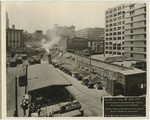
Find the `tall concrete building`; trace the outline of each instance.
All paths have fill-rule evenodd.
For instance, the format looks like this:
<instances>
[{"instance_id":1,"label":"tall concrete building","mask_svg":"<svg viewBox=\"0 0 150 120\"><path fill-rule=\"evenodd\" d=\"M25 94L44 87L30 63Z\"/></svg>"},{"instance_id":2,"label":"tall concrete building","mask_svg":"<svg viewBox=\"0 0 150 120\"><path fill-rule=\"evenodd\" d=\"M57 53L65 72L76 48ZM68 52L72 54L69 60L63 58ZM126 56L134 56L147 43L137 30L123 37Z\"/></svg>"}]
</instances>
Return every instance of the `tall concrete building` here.
<instances>
[{"instance_id":1,"label":"tall concrete building","mask_svg":"<svg viewBox=\"0 0 150 120\"><path fill-rule=\"evenodd\" d=\"M77 37L86 38L90 40L97 40L102 36L104 36L104 28L100 28L97 27L93 28L87 28L75 31L75 36Z\"/></svg>"},{"instance_id":2,"label":"tall concrete building","mask_svg":"<svg viewBox=\"0 0 150 120\"><path fill-rule=\"evenodd\" d=\"M124 55L124 37L125 21L125 12L124 8L125 6L126 5L122 4L121 5L111 8L105 11L105 28L106 26L105 31L105 53L108 54L120 55Z\"/></svg>"},{"instance_id":3,"label":"tall concrete building","mask_svg":"<svg viewBox=\"0 0 150 120\"><path fill-rule=\"evenodd\" d=\"M125 56L130 57L133 59L137 60L141 60L145 61L146 59L146 3L136 3L134 4L129 4L125 6L125 39L124 48Z\"/></svg>"}]
</instances>

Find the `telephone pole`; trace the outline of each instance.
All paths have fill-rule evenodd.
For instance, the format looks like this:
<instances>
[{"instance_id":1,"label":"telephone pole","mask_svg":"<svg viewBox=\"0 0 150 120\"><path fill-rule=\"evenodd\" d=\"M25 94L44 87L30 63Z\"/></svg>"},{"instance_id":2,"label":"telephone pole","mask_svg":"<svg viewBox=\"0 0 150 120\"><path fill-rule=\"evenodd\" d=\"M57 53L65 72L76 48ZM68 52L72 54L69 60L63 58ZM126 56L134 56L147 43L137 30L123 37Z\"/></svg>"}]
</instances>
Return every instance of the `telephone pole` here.
<instances>
[{"instance_id":1,"label":"telephone pole","mask_svg":"<svg viewBox=\"0 0 150 120\"><path fill-rule=\"evenodd\" d=\"M18 91L17 88L18 90L17 86L17 82L18 78L16 76L15 81L15 106L14 117L18 117Z\"/></svg>"}]
</instances>

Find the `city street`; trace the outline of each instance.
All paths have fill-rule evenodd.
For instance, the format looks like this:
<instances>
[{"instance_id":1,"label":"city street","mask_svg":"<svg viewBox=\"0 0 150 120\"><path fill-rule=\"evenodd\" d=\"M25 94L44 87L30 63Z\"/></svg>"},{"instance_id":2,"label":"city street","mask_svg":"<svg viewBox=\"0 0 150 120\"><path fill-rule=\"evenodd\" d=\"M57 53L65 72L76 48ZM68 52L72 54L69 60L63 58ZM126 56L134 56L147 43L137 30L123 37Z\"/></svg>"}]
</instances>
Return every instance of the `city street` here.
<instances>
[{"instance_id":1,"label":"city street","mask_svg":"<svg viewBox=\"0 0 150 120\"><path fill-rule=\"evenodd\" d=\"M73 85L71 86L66 87L66 88L75 98L77 100L81 103L85 112L85 116L102 116L102 103L101 105L102 98L103 96L107 96L108 95L104 90L92 89L86 88L88 87L83 85L82 86L81 81L78 81L74 78L64 73L58 69L53 67L53 66L43 61L42 60L42 65L43 65L54 72L56 72L56 74L60 74L64 80L65 77L66 81L67 81ZM7 98L10 98L8 99L7 100L7 104L8 116L13 116L15 108L15 77L11 77L14 76L19 76L20 73L19 72L21 68L21 65L20 65L15 68L8 68L7 83ZM18 85L18 108L19 116L23 116L23 112L20 106L22 101L23 96L25 92L25 88L23 87L19 87ZM41 72L38 74L44 74L46 73L42 73L42 69ZM47 72L49 72L48 70ZM61 78L60 79L61 81Z\"/></svg>"}]
</instances>

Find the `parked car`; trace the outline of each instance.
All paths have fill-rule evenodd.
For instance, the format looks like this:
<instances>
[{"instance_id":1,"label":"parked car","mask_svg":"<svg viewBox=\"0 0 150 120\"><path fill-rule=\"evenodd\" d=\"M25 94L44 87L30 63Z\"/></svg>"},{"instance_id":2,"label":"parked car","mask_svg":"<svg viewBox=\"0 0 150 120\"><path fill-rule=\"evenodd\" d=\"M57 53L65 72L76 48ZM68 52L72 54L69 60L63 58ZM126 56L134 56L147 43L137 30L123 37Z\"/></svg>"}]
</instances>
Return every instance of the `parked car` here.
<instances>
[{"instance_id":1,"label":"parked car","mask_svg":"<svg viewBox=\"0 0 150 120\"><path fill-rule=\"evenodd\" d=\"M82 80L82 75L80 75L76 78L80 81Z\"/></svg>"},{"instance_id":2,"label":"parked car","mask_svg":"<svg viewBox=\"0 0 150 120\"><path fill-rule=\"evenodd\" d=\"M89 80L87 87L90 88L94 88L94 83L90 81Z\"/></svg>"},{"instance_id":3,"label":"parked car","mask_svg":"<svg viewBox=\"0 0 150 120\"><path fill-rule=\"evenodd\" d=\"M89 79L85 79L81 82L82 84L83 85L88 85Z\"/></svg>"},{"instance_id":4,"label":"parked car","mask_svg":"<svg viewBox=\"0 0 150 120\"><path fill-rule=\"evenodd\" d=\"M74 77L77 78L78 78L79 74L77 71L75 74L74 72Z\"/></svg>"},{"instance_id":5,"label":"parked car","mask_svg":"<svg viewBox=\"0 0 150 120\"><path fill-rule=\"evenodd\" d=\"M71 70L67 71L67 74L71 76L72 76L72 72L70 71Z\"/></svg>"},{"instance_id":6,"label":"parked car","mask_svg":"<svg viewBox=\"0 0 150 120\"><path fill-rule=\"evenodd\" d=\"M102 83L101 82L97 82L96 84L96 88L100 90L103 90Z\"/></svg>"}]
</instances>

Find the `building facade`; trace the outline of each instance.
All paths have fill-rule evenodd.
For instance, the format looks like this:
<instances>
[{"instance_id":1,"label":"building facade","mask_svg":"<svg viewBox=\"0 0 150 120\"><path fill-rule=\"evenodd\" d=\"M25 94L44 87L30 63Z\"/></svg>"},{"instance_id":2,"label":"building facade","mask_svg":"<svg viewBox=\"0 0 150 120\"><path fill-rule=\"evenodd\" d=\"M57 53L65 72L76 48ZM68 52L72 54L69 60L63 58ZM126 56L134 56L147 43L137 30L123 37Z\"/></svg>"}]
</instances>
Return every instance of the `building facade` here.
<instances>
[{"instance_id":1,"label":"building facade","mask_svg":"<svg viewBox=\"0 0 150 120\"><path fill-rule=\"evenodd\" d=\"M82 38L71 36L73 37L63 38L58 42L58 48L61 50L75 53L77 51L82 51L88 48L88 40L86 38Z\"/></svg>"},{"instance_id":2,"label":"building facade","mask_svg":"<svg viewBox=\"0 0 150 120\"><path fill-rule=\"evenodd\" d=\"M136 3L134 4L130 4L125 6L125 39L124 48L125 56L132 58L132 59L145 61L146 59L146 3Z\"/></svg>"},{"instance_id":3,"label":"building facade","mask_svg":"<svg viewBox=\"0 0 150 120\"><path fill-rule=\"evenodd\" d=\"M75 34L76 37L86 38L92 40L96 40L100 38L102 36L104 36L104 30L105 32L104 28L100 28L97 27L93 28L87 28L79 30L76 31Z\"/></svg>"},{"instance_id":4,"label":"building facade","mask_svg":"<svg viewBox=\"0 0 150 120\"><path fill-rule=\"evenodd\" d=\"M7 49L10 48L17 48L24 47L23 31L24 30L16 29L6 29L6 43Z\"/></svg>"},{"instance_id":5,"label":"building facade","mask_svg":"<svg viewBox=\"0 0 150 120\"><path fill-rule=\"evenodd\" d=\"M94 54L103 54L104 52L104 37L100 38L102 39L96 40L88 40L88 48L90 48L91 53Z\"/></svg>"},{"instance_id":6,"label":"building facade","mask_svg":"<svg viewBox=\"0 0 150 120\"><path fill-rule=\"evenodd\" d=\"M55 24L53 28L54 29L51 29L47 30L47 34L46 35L52 39L56 37L62 37L60 38L66 37L70 37L74 35L75 31L75 26L73 26L73 25L69 27L67 26L58 26L58 24Z\"/></svg>"},{"instance_id":7,"label":"building facade","mask_svg":"<svg viewBox=\"0 0 150 120\"><path fill-rule=\"evenodd\" d=\"M108 54L120 55L124 55L124 37L125 21L125 12L124 8L125 6L126 5L122 4L121 5L111 8L107 10L106 9L105 16L105 28L106 26L105 33L105 53Z\"/></svg>"},{"instance_id":8,"label":"building facade","mask_svg":"<svg viewBox=\"0 0 150 120\"><path fill-rule=\"evenodd\" d=\"M6 29L10 28L9 27L9 22L8 13L6 11Z\"/></svg>"}]
</instances>

